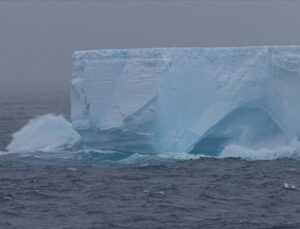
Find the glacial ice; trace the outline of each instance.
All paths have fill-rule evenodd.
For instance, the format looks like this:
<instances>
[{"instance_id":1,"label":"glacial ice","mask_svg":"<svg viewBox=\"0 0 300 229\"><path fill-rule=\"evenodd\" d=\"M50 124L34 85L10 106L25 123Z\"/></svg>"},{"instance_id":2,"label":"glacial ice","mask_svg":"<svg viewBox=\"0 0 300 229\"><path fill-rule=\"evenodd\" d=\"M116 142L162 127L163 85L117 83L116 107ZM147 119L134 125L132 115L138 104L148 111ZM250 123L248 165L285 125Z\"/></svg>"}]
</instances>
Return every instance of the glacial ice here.
<instances>
[{"instance_id":1,"label":"glacial ice","mask_svg":"<svg viewBox=\"0 0 300 229\"><path fill-rule=\"evenodd\" d=\"M213 156L230 154L227 149L246 148L252 150L277 149L298 139L300 132L300 108L299 104L300 90L300 46L264 46L258 47L223 48L168 48L78 51L73 54L74 67L71 98L71 116L73 127L80 133L83 143L88 147L137 153L141 154L178 153L204 154Z\"/></svg>"}]
</instances>

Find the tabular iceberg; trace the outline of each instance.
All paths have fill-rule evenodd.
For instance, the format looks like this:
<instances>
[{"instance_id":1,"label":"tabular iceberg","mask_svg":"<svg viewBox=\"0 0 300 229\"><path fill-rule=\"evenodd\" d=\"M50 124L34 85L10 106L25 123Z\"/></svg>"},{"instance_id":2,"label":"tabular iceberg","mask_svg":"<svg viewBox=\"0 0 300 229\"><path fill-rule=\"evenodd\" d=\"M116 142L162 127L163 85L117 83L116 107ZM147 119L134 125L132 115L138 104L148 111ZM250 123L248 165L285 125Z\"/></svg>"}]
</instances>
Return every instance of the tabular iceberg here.
<instances>
[{"instance_id":1,"label":"tabular iceberg","mask_svg":"<svg viewBox=\"0 0 300 229\"><path fill-rule=\"evenodd\" d=\"M299 137L300 131L300 46L276 46L268 47L214 48L167 48L81 51L75 52L73 56L74 64L71 99L72 106L71 113L73 127L80 133L84 144L91 148L106 149L149 154L165 152L185 152L218 155L228 144L235 144L253 149L277 147Z\"/></svg>"}]
</instances>

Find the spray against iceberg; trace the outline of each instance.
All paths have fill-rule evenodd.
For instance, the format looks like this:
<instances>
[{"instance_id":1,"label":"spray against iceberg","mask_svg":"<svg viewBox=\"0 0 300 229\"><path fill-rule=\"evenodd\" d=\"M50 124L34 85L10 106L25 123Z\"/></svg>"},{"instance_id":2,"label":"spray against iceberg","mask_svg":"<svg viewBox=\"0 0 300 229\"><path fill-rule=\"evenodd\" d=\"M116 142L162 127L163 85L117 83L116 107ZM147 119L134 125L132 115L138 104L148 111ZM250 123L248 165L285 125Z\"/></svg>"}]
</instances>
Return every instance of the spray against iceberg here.
<instances>
[{"instance_id":1,"label":"spray against iceberg","mask_svg":"<svg viewBox=\"0 0 300 229\"><path fill-rule=\"evenodd\" d=\"M71 115L73 126L80 134L85 145L94 148L143 153L184 152L218 155L226 146L234 144L253 149L274 148L287 143L299 136L300 130L300 108L299 104L300 90L300 47L296 46L276 47L209 48L173 48L83 51L75 52L73 56L74 64L74 70L72 84Z\"/></svg>"}]
</instances>

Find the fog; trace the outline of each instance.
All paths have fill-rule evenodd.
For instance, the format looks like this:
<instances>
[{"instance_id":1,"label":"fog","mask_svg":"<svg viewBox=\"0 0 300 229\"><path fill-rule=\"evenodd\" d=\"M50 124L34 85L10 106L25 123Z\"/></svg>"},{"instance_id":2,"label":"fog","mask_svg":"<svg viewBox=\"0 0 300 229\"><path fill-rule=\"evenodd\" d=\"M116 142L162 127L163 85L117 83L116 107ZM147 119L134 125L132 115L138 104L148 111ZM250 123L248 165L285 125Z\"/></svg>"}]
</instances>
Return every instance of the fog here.
<instances>
[{"instance_id":1,"label":"fog","mask_svg":"<svg viewBox=\"0 0 300 229\"><path fill-rule=\"evenodd\" d=\"M12 92L23 90L51 90L69 90L72 71L72 51L79 50L114 48L172 47L184 47L195 46L199 47L218 46L280 45L300 44L299 14L300 10L300 1L166 1L153 1L0 1L0 90Z\"/></svg>"}]
</instances>

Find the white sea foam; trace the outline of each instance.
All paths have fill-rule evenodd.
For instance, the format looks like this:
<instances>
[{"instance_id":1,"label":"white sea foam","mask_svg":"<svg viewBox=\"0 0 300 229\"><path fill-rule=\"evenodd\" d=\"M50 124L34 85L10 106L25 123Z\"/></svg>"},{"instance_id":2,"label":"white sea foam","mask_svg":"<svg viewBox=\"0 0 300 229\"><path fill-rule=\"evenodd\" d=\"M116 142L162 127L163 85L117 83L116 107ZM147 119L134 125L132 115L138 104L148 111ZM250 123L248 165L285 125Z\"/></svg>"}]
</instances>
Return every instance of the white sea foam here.
<instances>
[{"instance_id":1,"label":"white sea foam","mask_svg":"<svg viewBox=\"0 0 300 229\"><path fill-rule=\"evenodd\" d=\"M179 152L181 153L177 152L176 153L172 152L165 152L167 153L163 153L159 155L160 158L165 159L181 160L185 160L198 159L202 157L210 157L210 156L202 154L192 154L184 152Z\"/></svg>"},{"instance_id":2,"label":"white sea foam","mask_svg":"<svg viewBox=\"0 0 300 229\"><path fill-rule=\"evenodd\" d=\"M80 135L73 129L72 124L60 115L47 114L30 120L27 125L26 125L17 132L13 134L13 140L7 147L7 152L0 151L0 155L4 155L8 153L18 153L23 152L27 153L36 152L59 152L65 149L70 148L80 141L81 139ZM222 158L235 157L250 160L271 160L281 158L287 158L300 159L300 140L294 139L288 144L284 144L271 148L264 148L252 149L243 145L233 144L227 145L217 158ZM175 160L186 160L197 159L203 157L209 157L209 155L199 154L193 154L185 152L166 152L158 154L148 154L150 155L136 153L125 159L121 159L121 162L130 164L132 163ZM116 151L106 150L96 150L91 151L96 153L107 154L113 153ZM85 149L78 151L78 149L73 153L83 152L87 153L92 150Z\"/></svg>"},{"instance_id":3,"label":"white sea foam","mask_svg":"<svg viewBox=\"0 0 300 229\"><path fill-rule=\"evenodd\" d=\"M270 148L265 148L253 149L238 145L233 144L229 145L221 152L219 156L213 158L228 158L232 157L235 158L239 158L247 160L273 160L277 159L284 158L300 159L300 140L294 139L288 144L283 145L278 147ZM213 157L208 155L202 154L192 154L184 152L179 153L177 152L167 152L156 155L152 155L134 154L128 158L121 161L127 163L134 163L152 161L175 160L191 160L198 159L204 157Z\"/></svg>"},{"instance_id":4,"label":"white sea foam","mask_svg":"<svg viewBox=\"0 0 300 229\"><path fill-rule=\"evenodd\" d=\"M299 159L300 157L300 144L299 140L295 139L294 140L290 142L292 143L286 145L282 145L282 146L270 149L268 148L252 149L237 145L228 145L221 153L219 158L236 157L248 160L272 160L282 158L288 158Z\"/></svg>"},{"instance_id":5,"label":"white sea foam","mask_svg":"<svg viewBox=\"0 0 300 229\"><path fill-rule=\"evenodd\" d=\"M34 152L38 151L47 152L56 152L65 148L71 147L78 142L81 138L79 134L72 128L72 124L60 115L47 114L33 119L29 121L27 125L26 125L17 132L13 134L13 139L7 147L8 152L12 152L16 153L23 152Z\"/></svg>"},{"instance_id":6,"label":"white sea foam","mask_svg":"<svg viewBox=\"0 0 300 229\"><path fill-rule=\"evenodd\" d=\"M171 152L167 152L165 153L154 155L150 155L140 154L136 153L132 155L127 158L122 160L121 163L127 164L136 163L144 163L145 165L149 165L147 163L157 162L166 161L172 161L189 160L198 159L202 157L209 157L209 156L201 154L191 154L183 152L179 153Z\"/></svg>"}]
</instances>

